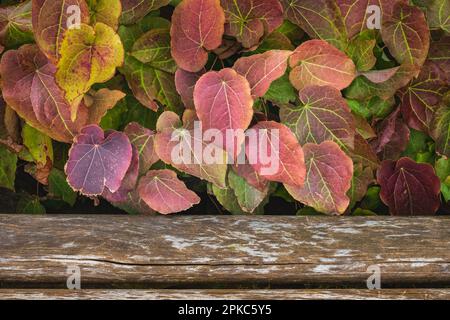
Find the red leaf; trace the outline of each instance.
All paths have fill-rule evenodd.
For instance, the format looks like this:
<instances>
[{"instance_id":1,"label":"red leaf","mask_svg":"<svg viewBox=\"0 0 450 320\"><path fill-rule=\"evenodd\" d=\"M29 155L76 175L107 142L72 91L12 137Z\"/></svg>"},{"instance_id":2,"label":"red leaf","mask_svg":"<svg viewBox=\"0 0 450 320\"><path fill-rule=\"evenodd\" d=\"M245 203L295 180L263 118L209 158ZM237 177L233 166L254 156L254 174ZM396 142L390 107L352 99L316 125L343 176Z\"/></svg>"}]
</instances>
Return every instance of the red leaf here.
<instances>
[{"instance_id":1,"label":"red leaf","mask_svg":"<svg viewBox=\"0 0 450 320\"><path fill-rule=\"evenodd\" d=\"M251 128L256 134L255 142L250 140L246 143L246 155L257 174L268 180L299 186L303 185L305 177L305 168L303 151L294 134L285 125L272 121L262 121ZM273 161L263 161L261 154L265 154Z\"/></svg>"},{"instance_id":2,"label":"red leaf","mask_svg":"<svg viewBox=\"0 0 450 320\"><path fill-rule=\"evenodd\" d=\"M298 187L285 184L286 189L295 199L315 209L320 212L332 214L343 214L351 202L346 193L350 189L353 172L353 164L351 159L341 150L337 144L331 141L326 141L318 145L307 143L304 147L307 174L304 187Z\"/></svg>"},{"instance_id":3,"label":"red leaf","mask_svg":"<svg viewBox=\"0 0 450 320\"><path fill-rule=\"evenodd\" d=\"M225 140L227 129L238 130L243 130L247 129L251 122L253 114L253 101L250 86L247 80L232 69L228 68L218 71L220 72L211 71L205 74L198 80L194 90L194 101L198 117L202 123L203 130L216 129L222 132L224 139L221 146L232 155L237 155L241 145L244 141L242 136L237 137L234 141Z\"/></svg>"},{"instance_id":4,"label":"red leaf","mask_svg":"<svg viewBox=\"0 0 450 320\"><path fill-rule=\"evenodd\" d=\"M385 204L389 206L392 215L433 215L438 209L440 205L440 180L436 175L432 166L428 164L419 164L408 158L402 158L396 162L392 161L383 161L380 169L377 174L377 179L381 187L380 197Z\"/></svg>"},{"instance_id":5,"label":"red leaf","mask_svg":"<svg viewBox=\"0 0 450 320\"><path fill-rule=\"evenodd\" d=\"M242 57L236 61L233 67L238 73L245 77L250 84L252 95L255 98L264 96L269 89L271 83L285 74L287 67L288 58L292 53L291 51L283 50L271 50L264 53L252 55L248 57Z\"/></svg>"},{"instance_id":6,"label":"red leaf","mask_svg":"<svg viewBox=\"0 0 450 320\"><path fill-rule=\"evenodd\" d=\"M222 36L224 32L224 28L225 16L219 0L183 0L175 9L172 16L171 37L171 50L173 58L182 69L192 72L198 72L204 67L208 59L208 55L207 50L213 50L220 46L222 42Z\"/></svg>"},{"instance_id":7,"label":"red leaf","mask_svg":"<svg viewBox=\"0 0 450 320\"><path fill-rule=\"evenodd\" d=\"M290 74L290 82L299 90L309 85L328 85L334 87L339 90L346 88L352 82L356 75L356 68L352 60L336 48L322 40L310 40L301 44L293 53L290 60L290 66L293 68Z\"/></svg>"},{"instance_id":8,"label":"red leaf","mask_svg":"<svg viewBox=\"0 0 450 320\"><path fill-rule=\"evenodd\" d=\"M194 205L200 203L200 198L193 192L187 189L184 183L178 179L176 173L170 170L151 170L139 183L138 190L140 196L148 206L162 214L169 214L184 211L190 208Z\"/></svg>"}]
</instances>

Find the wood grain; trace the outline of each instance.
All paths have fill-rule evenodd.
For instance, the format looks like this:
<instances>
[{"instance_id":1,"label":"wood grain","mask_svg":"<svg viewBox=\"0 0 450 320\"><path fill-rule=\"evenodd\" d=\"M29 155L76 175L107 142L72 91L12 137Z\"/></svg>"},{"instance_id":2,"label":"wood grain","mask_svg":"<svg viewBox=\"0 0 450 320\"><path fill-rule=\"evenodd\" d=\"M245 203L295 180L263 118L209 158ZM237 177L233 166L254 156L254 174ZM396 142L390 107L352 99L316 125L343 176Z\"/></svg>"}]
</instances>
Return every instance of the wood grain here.
<instances>
[{"instance_id":1,"label":"wood grain","mask_svg":"<svg viewBox=\"0 0 450 320\"><path fill-rule=\"evenodd\" d=\"M182 216L165 217L62 215L49 216L0 215L0 288L66 288L67 267L78 266L81 270L81 284L84 289L116 288L121 289L200 289L313 288L366 288L367 267L376 264L380 266L382 288L405 288L409 287L432 288L450 288L450 218L339 217L207 216L202 217Z\"/></svg>"},{"instance_id":2,"label":"wood grain","mask_svg":"<svg viewBox=\"0 0 450 320\"><path fill-rule=\"evenodd\" d=\"M55 299L62 300L152 300L213 300L217 299L226 300L323 300L327 299L340 300L348 300L352 299L363 300L414 300L421 299L446 300L450 299L450 289L388 289L378 290L356 289L337 289L319 290L310 289L254 290L234 290L230 289L214 290L196 289L198 290L169 290L165 289L159 290L128 290L124 289L92 290L34 289L0 289L0 299L5 300L51 300Z\"/></svg>"}]
</instances>

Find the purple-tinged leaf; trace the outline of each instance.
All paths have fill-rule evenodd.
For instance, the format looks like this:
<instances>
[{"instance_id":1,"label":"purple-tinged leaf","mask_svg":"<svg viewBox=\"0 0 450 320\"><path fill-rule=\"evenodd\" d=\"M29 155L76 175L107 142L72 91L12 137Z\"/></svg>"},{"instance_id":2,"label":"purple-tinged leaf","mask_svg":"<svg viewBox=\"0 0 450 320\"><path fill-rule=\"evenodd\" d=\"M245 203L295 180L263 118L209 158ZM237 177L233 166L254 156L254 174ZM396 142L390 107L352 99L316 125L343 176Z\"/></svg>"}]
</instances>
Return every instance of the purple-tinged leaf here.
<instances>
[{"instance_id":1,"label":"purple-tinged leaf","mask_svg":"<svg viewBox=\"0 0 450 320\"><path fill-rule=\"evenodd\" d=\"M399 108L386 118L377 126L378 138L371 143L375 151L381 160L396 160L407 147L410 136L410 130L400 117L400 110Z\"/></svg>"},{"instance_id":2,"label":"purple-tinged leaf","mask_svg":"<svg viewBox=\"0 0 450 320\"><path fill-rule=\"evenodd\" d=\"M400 67L395 67L391 68L382 70L374 70L360 73L365 77L370 81L377 84L385 82L392 78L397 72Z\"/></svg>"},{"instance_id":3,"label":"purple-tinged leaf","mask_svg":"<svg viewBox=\"0 0 450 320\"><path fill-rule=\"evenodd\" d=\"M193 96L194 92L195 85L198 80L204 72L200 72L194 73L186 71L182 69L178 69L175 74L175 83L178 94L179 93L184 104L187 109L195 109L194 100Z\"/></svg>"},{"instance_id":4,"label":"purple-tinged leaf","mask_svg":"<svg viewBox=\"0 0 450 320\"><path fill-rule=\"evenodd\" d=\"M121 0L122 6L122 15L120 21L121 23L126 25L133 24L137 22L144 17L150 12L158 9L169 4L171 0Z\"/></svg>"},{"instance_id":5,"label":"purple-tinged leaf","mask_svg":"<svg viewBox=\"0 0 450 320\"><path fill-rule=\"evenodd\" d=\"M74 139L74 143L69 152L69 158L65 168L69 185L76 191L89 196L101 195L107 189L113 193L118 191L125 176L130 166L132 158L132 146L129 140L125 134L115 131L105 134L101 128L96 125L91 125L82 129L80 133Z\"/></svg>"},{"instance_id":6,"label":"purple-tinged leaf","mask_svg":"<svg viewBox=\"0 0 450 320\"><path fill-rule=\"evenodd\" d=\"M138 191L140 196L148 206L162 214L169 214L184 211L199 203L200 203L200 198L193 192L186 188L185 184L180 180L177 177L176 173L170 170L152 170L143 178L139 181Z\"/></svg>"},{"instance_id":7,"label":"purple-tinged leaf","mask_svg":"<svg viewBox=\"0 0 450 320\"><path fill-rule=\"evenodd\" d=\"M440 181L431 165L427 164L420 164L415 162L409 158L402 158L396 162L392 161L383 161L380 169L377 174L377 178L378 182L381 186L380 196L382 200L389 208L392 215L403 215L407 216L422 215L433 215L438 209L440 205Z\"/></svg>"},{"instance_id":8,"label":"purple-tinged leaf","mask_svg":"<svg viewBox=\"0 0 450 320\"><path fill-rule=\"evenodd\" d=\"M450 88L447 84L447 80L443 71L438 66L431 62L428 62L424 64L418 77L412 81L408 87L402 89L401 106L402 115L409 127L421 131L428 133L430 128L430 124L433 119L436 109L442 101L443 96Z\"/></svg>"}]
</instances>

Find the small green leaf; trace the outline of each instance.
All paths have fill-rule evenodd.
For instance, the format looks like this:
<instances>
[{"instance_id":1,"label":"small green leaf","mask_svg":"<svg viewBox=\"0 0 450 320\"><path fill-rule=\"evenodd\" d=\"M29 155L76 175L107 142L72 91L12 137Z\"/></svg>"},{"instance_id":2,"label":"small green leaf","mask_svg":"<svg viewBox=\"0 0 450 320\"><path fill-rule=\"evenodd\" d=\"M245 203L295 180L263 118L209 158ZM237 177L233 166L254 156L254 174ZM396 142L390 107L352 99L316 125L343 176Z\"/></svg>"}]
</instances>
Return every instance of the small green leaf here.
<instances>
[{"instance_id":1,"label":"small green leaf","mask_svg":"<svg viewBox=\"0 0 450 320\"><path fill-rule=\"evenodd\" d=\"M71 206L75 205L77 195L67 183L65 174L61 171L57 169L53 168L50 174L48 179L49 183L49 193L52 197L56 197L61 199L67 203Z\"/></svg>"},{"instance_id":2,"label":"small green leaf","mask_svg":"<svg viewBox=\"0 0 450 320\"><path fill-rule=\"evenodd\" d=\"M17 161L17 156L9 151L4 145L0 145L0 187L9 189L14 191L14 187L16 171Z\"/></svg>"},{"instance_id":3,"label":"small green leaf","mask_svg":"<svg viewBox=\"0 0 450 320\"><path fill-rule=\"evenodd\" d=\"M40 201L38 197L25 194L20 199L17 206L17 213L26 214L45 214L46 210L44 206L40 203Z\"/></svg>"},{"instance_id":4,"label":"small green leaf","mask_svg":"<svg viewBox=\"0 0 450 320\"><path fill-rule=\"evenodd\" d=\"M267 93L265 94L264 99L277 103L285 104L287 103L296 101L297 97L297 94L294 88L290 82L288 74L287 73L278 79L273 82L272 83Z\"/></svg>"},{"instance_id":5,"label":"small green leaf","mask_svg":"<svg viewBox=\"0 0 450 320\"><path fill-rule=\"evenodd\" d=\"M25 124L22 130L23 143L27 148L32 156L35 162L44 165L49 160L53 162L53 151L52 140L46 135L35 129L27 124Z\"/></svg>"}]
</instances>

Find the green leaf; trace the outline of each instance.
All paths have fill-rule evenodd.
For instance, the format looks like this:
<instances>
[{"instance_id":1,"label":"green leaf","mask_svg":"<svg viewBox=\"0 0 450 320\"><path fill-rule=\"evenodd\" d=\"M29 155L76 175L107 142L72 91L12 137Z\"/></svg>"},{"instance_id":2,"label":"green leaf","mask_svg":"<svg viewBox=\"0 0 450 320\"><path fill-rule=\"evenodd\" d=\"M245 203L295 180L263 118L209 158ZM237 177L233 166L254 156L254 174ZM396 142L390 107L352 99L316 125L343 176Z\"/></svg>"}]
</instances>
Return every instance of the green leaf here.
<instances>
[{"instance_id":1,"label":"green leaf","mask_svg":"<svg viewBox=\"0 0 450 320\"><path fill-rule=\"evenodd\" d=\"M376 213L372 211L359 208L357 208L353 211L352 216L374 216L378 215Z\"/></svg>"},{"instance_id":2,"label":"green leaf","mask_svg":"<svg viewBox=\"0 0 450 320\"><path fill-rule=\"evenodd\" d=\"M122 6L120 0L88 0L88 4L90 11L90 23L93 25L98 22L104 23L109 26L116 31L119 25L119 21L122 11Z\"/></svg>"},{"instance_id":3,"label":"green leaf","mask_svg":"<svg viewBox=\"0 0 450 320\"><path fill-rule=\"evenodd\" d=\"M323 216L324 214L317 211L314 208L306 206L297 211L296 215L299 216Z\"/></svg>"},{"instance_id":4,"label":"green leaf","mask_svg":"<svg viewBox=\"0 0 450 320\"><path fill-rule=\"evenodd\" d=\"M84 24L78 29L75 28L67 30L60 50L61 57L57 66L56 79L59 86L65 91L68 102L73 106L72 113L77 110L77 107L83 97L95 83L102 83L111 79L114 75L117 67L122 66L124 59L124 50L120 38L111 27L102 23L97 23L94 27Z\"/></svg>"},{"instance_id":5,"label":"green leaf","mask_svg":"<svg viewBox=\"0 0 450 320\"><path fill-rule=\"evenodd\" d=\"M441 191L444 198L446 202L450 201L450 159L442 157L436 161L435 167L436 173L439 178L441 181Z\"/></svg>"},{"instance_id":6,"label":"green leaf","mask_svg":"<svg viewBox=\"0 0 450 320\"><path fill-rule=\"evenodd\" d=\"M229 185L234 192L236 198L239 205L243 211L249 213L253 213L258 206L260 206L267 196L269 191L269 186L268 184L264 191L260 191L249 184L248 184L246 180L235 173L234 170L230 170L228 176L228 181Z\"/></svg>"},{"instance_id":7,"label":"green leaf","mask_svg":"<svg viewBox=\"0 0 450 320\"><path fill-rule=\"evenodd\" d=\"M402 153L402 155L410 158L416 160L416 162L425 162L419 160L424 158L425 154L429 154L430 157L433 152L429 150L429 144L431 140L428 135L427 135L422 132L412 129L410 129L410 139L408 143L407 149Z\"/></svg>"},{"instance_id":8,"label":"green leaf","mask_svg":"<svg viewBox=\"0 0 450 320\"><path fill-rule=\"evenodd\" d=\"M48 179L49 183L49 194L53 197L61 199L65 202L72 206L76 203L77 195L67 183L65 174L61 171L57 169L53 168L51 171Z\"/></svg>"},{"instance_id":9,"label":"green leaf","mask_svg":"<svg viewBox=\"0 0 450 320\"><path fill-rule=\"evenodd\" d=\"M0 44L8 48L16 47L26 43L32 43L34 38L32 30L31 10L32 6L31 0L12 6L4 7L0 8Z\"/></svg>"},{"instance_id":10,"label":"green leaf","mask_svg":"<svg viewBox=\"0 0 450 320\"><path fill-rule=\"evenodd\" d=\"M367 71L371 70L374 66L376 62L376 58L374 55L373 51L376 44L375 33L371 30L367 30L351 40L346 50L347 55L353 60L356 66L358 71Z\"/></svg>"},{"instance_id":11,"label":"green leaf","mask_svg":"<svg viewBox=\"0 0 450 320\"><path fill-rule=\"evenodd\" d=\"M25 124L22 130L23 143L27 148L32 156L35 162L42 165L46 164L48 160L53 161L53 151L52 140L46 135L35 129L27 124Z\"/></svg>"},{"instance_id":12,"label":"green leaf","mask_svg":"<svg viewBox=\"0 0 450 320\"><path fill-rule=\"evenodd\" d=\"M244 215L246 214L241 208L239 204L236 196L234 192L231 188L226 188L222 189L213 184L211 184L207 185L211 188L212 193L216 198L219 203L228 211L233 214L240 215Z\"/></svg>"},{"instance_id":13,"label":"green leaf","mask_svg":"<svg viewBox=\"0 0 450 320\"><path fill-rule=\"evenodd\" d=\"M14 187L16 171L17 161L17 156L9 151L4 145L0 145L0 187L9 189L14 191Z\"/></svg>"},{"instance_id":14,"label":"green leaf","mask_svg":"<svg viewBox=\"0 0 450 320\"><path fill-rule=\"evenodd\" d=\"M297 94L294 88L290 82L288 74L287 73L280 78L276 80L271 84L269 89L265 95L264 94L264 99L271 101L275 103L285 104L296 101L297 97Z\"/></svg>"},{"instance_id":15,"label":"green leaf","mask_svg":"<svg viewBox=\"0 0 450 320\"><path fill-rule=\"evenodd\" d=\"M20 199L17 206L17 213L26 214L45 214L46 210L44 206L40 203L40 199L38 197L25 194Z\"/></svg>"}]
</instances>

